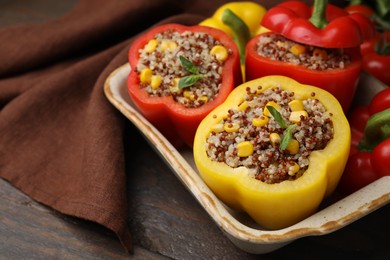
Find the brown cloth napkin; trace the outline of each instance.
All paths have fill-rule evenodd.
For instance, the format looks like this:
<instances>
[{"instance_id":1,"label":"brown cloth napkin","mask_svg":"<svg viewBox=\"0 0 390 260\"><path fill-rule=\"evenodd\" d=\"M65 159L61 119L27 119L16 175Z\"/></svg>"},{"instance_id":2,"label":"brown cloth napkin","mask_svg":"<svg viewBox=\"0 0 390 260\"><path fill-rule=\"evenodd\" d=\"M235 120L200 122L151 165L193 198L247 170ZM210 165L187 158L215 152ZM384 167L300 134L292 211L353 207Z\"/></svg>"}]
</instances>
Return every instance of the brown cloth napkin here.
<instances>
[{"instance_id":1,"label":"brown cloth napkin","mask_svg":"<svg viewBox=\"0 0 390 260\"><path fill-rule=\"evenodd\" d=\"M100 0L82 0L66 15L58 19L41 24L4 28L0 30L0 176L34 199L62 213L99 223L115 232L126 249L131 252L131 239L127 225L128 212L124 155L124 127L125 119L108 101L104 95L103 88L105 79L114 69L127 62L127 52L129 45L136 35L156 23L176 22L180 23L195 24L201 20L198 16L183 13L190 9L202 14L206 8L211 13L220 2L216 1L212 6L206 1L191 1L161 0L139 1L117 0L110 1Z\"/></svg>"},{"instance_id":2,"label":"brown cloth napkin","mask_svg":"<svg viewBox=\"0 0 390 260\"><path fill-rule=\"evenodd\" d=\"M198 23L202 19L211 15L224 1L192 0L158 0L140 1L118 0L80 0L68 15L46 23L5 28L0 28L0 177L8 181L32 198L62 213L99 223L115 232L126 249L131 252L131 239L127 224L128 212L125 169L125 163L124 156L124 133L125 119L108 101L104 95L103 89L104 81L113 70L127 62L127 53L129 45L137 34L158 23L176 22L189 25ZM261 1L266 7L272 4L266 1Z\"/></svg>"}]
</instances>

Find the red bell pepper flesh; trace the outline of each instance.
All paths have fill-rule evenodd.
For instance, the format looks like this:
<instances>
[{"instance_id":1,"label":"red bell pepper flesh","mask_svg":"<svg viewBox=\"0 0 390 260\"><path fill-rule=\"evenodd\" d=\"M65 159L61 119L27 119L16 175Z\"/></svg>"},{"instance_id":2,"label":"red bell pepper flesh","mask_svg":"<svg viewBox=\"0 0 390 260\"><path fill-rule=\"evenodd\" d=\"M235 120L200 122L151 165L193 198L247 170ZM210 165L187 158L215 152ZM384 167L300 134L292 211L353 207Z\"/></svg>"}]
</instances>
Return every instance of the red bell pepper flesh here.
<instances>
[{"instance_id":1,"label":"red bell pepper flesh","mask_svg":"<svg viewBox=\"0 0 390 260\"><path fill-rule=\"evenodd\" d=\"M364 4L351 4L344 8L345 10L346 11L351 14L352 13L360 13L366 16L366 17L370 17L374 14L374 10L369 6Z\"/></svg>"},{"instance_id":2,"label":"red bell pepper flesh","mask_svg":"<svg viewBox=\"0 0 390 260\"><path fill-rule=\"evenodd\" d=\"M319 87L333 94L339 101L345 113L349 109L355 93L361 69L361 60L359 48L348 49L346 50L351 58L351 63L342 69L325 70L321 71L313 70L297 65L279 61L260 56L257 52L258 37L272 33L270 33L259 35L251 39L247 45L246 54L246 79L249 80L269 75L284 75L292 78L303 84L307 84Z\"/></svg>"},{"instance_id":3,"label":"red bell pepper flesh","mask_svg":"<svg viewBox=\"0 0 390 260\"><path fill-rule=\"evenodd\" d=\"M390 139L388 131L381 127L389 126L390 118L390 88L386 88L375 95L368 106L360 106L353 109L349 114L348 118L351 128L351 143L350 156L346 165L345 170L340 181L338 189L343 193L347 195L357 190L386 175L390 175Z\"/></svg>"},{"instance_id":4,"label":"red bell pepper flesh","mask_svg":"<svg viewBox=\"0 0 390 260\"><path fill-rule=\"evenodd\" d=\"M358 106L360 107L355 107L351 112L348 117L348 120L351 126L351 144L350 155L354 154L359 152L358 148L357 148L360 142L364 135L364 129L369 118L371 114L370 115L369 108L366 106Z\"/></svg>"},{"instance_id":5,"label":"red bell pepper flesh","mask_svg":"<svg viewBox=\"0 0 390 260\"><path fill-rule=\"evenodd\" d=\"M390 42L390 31L384 31L382 32L377 32L374 37L366 41L362 44L361 45L361 52L362 56L374 52L376 52L375 48L376 44L377 44L381 43L379 42L385 40L388 42ZM385 50L382 45L379 51L385 52ZM385 37L386 38L381 38L381 37ZM379 54L383 54L385 53L381 53Z\"/></svg>"},{"instance_id":6,"label":"red bell pepper flesh","mask_svg":"<svg viewBox=\"0 0 390 260\"><path fill-rule=\"evenodd\" d=\"M370 74L382 82L387 85L390 85L390 54L388 55L381 55L375 52L372 52L367 54L362 57L363 63L363 68L366 72Z\"/></svg>"},{"instance_id":7,"label":"red bell pepper flesh","mask_svg":"<svg viewBox=\"0 0 390 260\"><path fill-rule=\"evenodd\" d=\"M369 113L372 115L384 110L390 108L390 87L387 87L375 95L371 101L369 107Z\"/></svg>"},{"instance_id":8,"label":"red bell pepper flesh","mask_svg":"<svg viewBox=\"0 0 390 260\"><path fill-rule=\"evenodd\" d=\"M312 24L310 20L312 8L300 2L294 1L281 4L269 9L263 18L261 24L265 27L274 32L282 35L291 40L301 43L309 45L327 48L351 48L359 46L365 39L371 38L374 34L374 27L371 21L366 17L359 13L350 14L341 8L327 4L326 19L328 23L325 28L321 29Z\"/></svg>"},{"instance_id":9,"label":"red bell pepper flesh","mask_svg":"<svg viewBox=\"0 0 390 260\"><path fill-rule=\"evenodd\" d=\"M345 170L341 178L338 188L343 194L347 195L352 193L362 188L372 182L382 177L376 172L372 166L372 154L368 152L360 152L350 156L346 165Z\"/></svg>"},{"instance_id":10,"label":"red bell pepper flesh","mask_svg":"<svg viewBox=\"0 0 390 260\"><path fill-rule=\"evenodd\" d=\"M295 14L295 16L305 19L310 19L310 18L312 14L313 7L308 6L307 4L301 1L286 1L279 4L275 7L275 11L272 7L269 11L270 12L275 12L276 14L276 7L280 7L290 10L286 12L291 12ZM335 19L339 17L348 15L348 12L339 7L329 4L326 7L326 20L330 21ZM277 19L276 20L272 22L279 23L280 23L280 26L283 26L283 23ZM271 22L271 21L265 21L267 22Z\"/></svg>"},{"instance_id":11,"label":"red bell pepper flesh","mask_svg":"<svg viewBox=\"0 0 390 260\"><path fill-rule=\"evenodd\" d=\"M390 46L384 45L390 43L390 31L385 31L382 33L377 33L375 37L369 40L364 42L361 46L361 50L363 65L363 69L386 85L390 86Z\"/></svg>"},{"instance_id":12,"label":"red bell pepper flesh","mask_svg":"<svg viewBox=\"0 0 390 260\"><path fill-rule=\"evenodd\" d=\"M224 63L222 75L223 74L222 85L216 98L197 108L187 108L173 100L172 96L156 97L151 97L147 92L140 88L140 80L138 75L133 69L129 74L127 82L127 86L129 94L136 107L147 120L153 125L175 146L180 146L183 142L192 148L194 137L197 127L202 119L214 108L223 102L234 87L240 84L242 80L240 64L240 59L237 47L231 38L224 32L210 27L200 26L187 26L176 24L166 24L161 26L155 27L136 39L131 46L129 52L129 62L131 68L135 68L138 62L139 56L138 50L144 48L148 41L154 38L157 33L169 30L173 30L179 32L189 31L196 32L205 32L221 42L225 47L233 51Z\"/></svg>"},{"instance_id":13,"label":"red bell pepper flesh","mask_svg":"<svg viewBox=\"0 0 390 260\"><path fill-rule=\"evenodd\" d=\"M373 168L382 176L390 175L390 138L387 138L376 146L373 151L371 160L372 162Z\"/></svg>"}]
</instances>

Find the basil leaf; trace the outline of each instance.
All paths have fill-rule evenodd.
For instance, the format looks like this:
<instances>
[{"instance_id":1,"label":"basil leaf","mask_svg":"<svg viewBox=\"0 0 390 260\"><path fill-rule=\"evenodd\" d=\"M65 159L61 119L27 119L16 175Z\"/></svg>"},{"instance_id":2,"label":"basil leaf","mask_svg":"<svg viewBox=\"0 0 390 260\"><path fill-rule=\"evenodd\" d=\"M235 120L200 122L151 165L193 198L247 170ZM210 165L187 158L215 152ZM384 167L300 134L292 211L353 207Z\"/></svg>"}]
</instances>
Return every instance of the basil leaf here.
<instances>
[{"instance_id":1,"label":"basil leaf","mask_svg":"<svg viewBox=\"0 0 390 260\"><path fill-rule=\"evenodd\" d=\"M292 138L292 132L296 126L297 125L291 124L293 125L290 125L285 129L283 138L282 139L279 147L281 150L285 150L287 147L289 143Z\"/></svg>"},{"instance_id":2,"label":"basil leaf","mask_svg":"<svg viewBox=\"0 0 390 260\"><path fill-rule=\"evenodd\" d=\"M282 117L282 116L277 109L272 106L266 106L269 111L273 117L276 122L283 128L287 128L287 124Z\"/></svg>"},{"instance_id":3,"label":"basil leaf","mask_svg":"<svg viewBox=\"0 0 390 260\"><path fill-rule=\"evenodd\" d=\"M195 74L197 75L191 75L180 78L178 85L178 88L181 89L194 85L199 79L203 77L203 75L199 74Z\"/></svg>"},{"instance_id":4,"label":"basil leaf","mask_svg":"<svg viewBox=\"0 0 390 260\"><path fill-rule=\"evenodd\" d=\"M179 57L179 58L182 65L184 69L193 74L199 74L199 72L196 66L190 61L184 57L182 56Z\"/></svg>"}]
</instances>

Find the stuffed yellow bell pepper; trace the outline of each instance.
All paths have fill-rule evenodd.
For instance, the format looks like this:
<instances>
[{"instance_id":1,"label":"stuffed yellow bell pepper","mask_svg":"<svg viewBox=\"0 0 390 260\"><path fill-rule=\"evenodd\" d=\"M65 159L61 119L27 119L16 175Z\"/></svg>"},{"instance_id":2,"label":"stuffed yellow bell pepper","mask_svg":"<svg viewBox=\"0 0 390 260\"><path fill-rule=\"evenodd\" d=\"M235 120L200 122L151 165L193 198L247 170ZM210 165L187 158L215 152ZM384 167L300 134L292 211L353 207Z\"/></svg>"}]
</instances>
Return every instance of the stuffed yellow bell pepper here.
<instances>
[{"instance_id":1,"label":"stuffed yellow bell pepper","mask_svg":"<svg viewBox=\"0 0 390 260\"><path fill-rule=\"evenodd\" d=\"M218 198L233 209L246 212L258 223L267 229L279 229L297 223L315 212L325 197L329 196L336 188L348 158L350 143L350 128L339 102L329 93L313 86L303 85L290 78L282 76L269 76L247 82L239 86L232 92L224 103L215 109L202 121L197 130L194 142L194 159L201 177Z\"/></svg>"},{"instance_id":2,"label":"stuffed yellow bell pepper","mask_svg":"<svg viewBox=\"0 0 390 260\"><path fill-rule=\"evenodd\" d=\"M212 27L223 31L233 38L237 45L240 53L242 68L244 73L245 55L245 48L247 43L251 38L265 30L261 27L260 23L263 17L266 12L266 8L254 2L248 1L243 2L233 2L227 3L219 7L215 12L212 17L206 19L200 23L200 25Z\"/></svg>"},{"instance_id":3,"label":"stuffed yellow bell pepper","mask_svg":"<svg viewBox=\"0 0 390 260\"><path fill-rule=\"evenodd\" d=\"M260 23L263 17L266 12L266 8L254 2L246 1L242 2L233 2L227 3L219 7L215 12L212 17L206 19L199 24L216 28L224 31L232 37L234 33L230 27L223 22L223 14L226 9L230 10L237 16L248 26L251 36L257 35L261 27Z\"/></svg>"}]
</instances>

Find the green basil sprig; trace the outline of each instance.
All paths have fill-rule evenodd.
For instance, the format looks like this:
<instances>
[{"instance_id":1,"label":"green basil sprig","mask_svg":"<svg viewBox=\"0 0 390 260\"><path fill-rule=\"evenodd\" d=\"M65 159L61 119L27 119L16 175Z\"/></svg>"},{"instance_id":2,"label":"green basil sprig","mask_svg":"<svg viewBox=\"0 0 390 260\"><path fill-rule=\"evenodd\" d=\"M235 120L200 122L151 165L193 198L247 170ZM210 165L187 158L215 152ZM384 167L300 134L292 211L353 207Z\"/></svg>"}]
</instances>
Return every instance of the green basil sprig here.
<instances>
[{"instance_id":1,"label":"green basil sprig","mask_svg":"<svg viewBox=\"0 0 390 260\"><path fill-rule=\"evenodd\" d=\"M289 143L292 138L292 133L296 126L296 125L292 124L294 125L290 125L285 129L283 138L282 139L279 147L280 147L281 150L285 150L287 147Z\"/></svg>"},{"instance_id":2,"label":"green basil sprig","mask_svg":"<svg viewBox=\"0 0 390 260\"><path fill-rule=\"evenodd\" d=\"M267 106L267 108L273 117L276 122L283 128L285 129L283 135L284 135L282 139L279 147L281 150L285 150L287 147L292 138L292 133L296 126L295 124L289 125L286 122L278 110L272 106Z\"/></svg>"},{"instance_id":3,"label":"green basil sprig","mask_svg":"<svg viewBox=\"0 0 390 260\"><path fill-rule=\"evenodd\" d=\"M269 111L277 123L283 128L287 128L288 125L284 120L282 116L277 109L272 106L266 106Z\"/></svg>"},{"instance_id":4,"label":"green basil sprig","mask_svg":"<svg viewBox=\"0 0 390 260\"><path fill-rule=\"evenodd\" d=\"M178 88L181 89L194 85L197 81L203 77L203 76L199 71L197 67L189 60L182 56L180 56L180 61L184 69L191 73L191 75L180 78L178 85Z\"/></svg>"}]
</instances>

